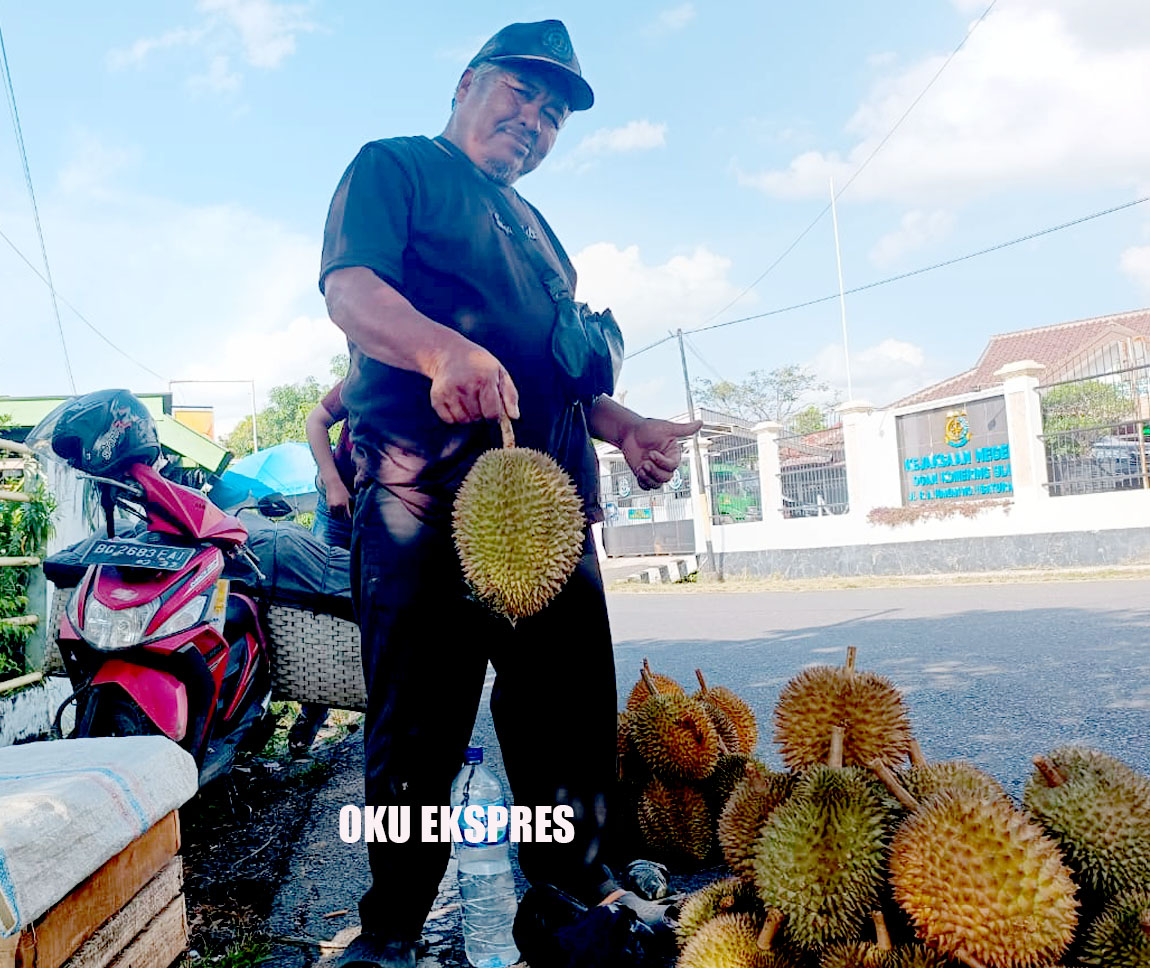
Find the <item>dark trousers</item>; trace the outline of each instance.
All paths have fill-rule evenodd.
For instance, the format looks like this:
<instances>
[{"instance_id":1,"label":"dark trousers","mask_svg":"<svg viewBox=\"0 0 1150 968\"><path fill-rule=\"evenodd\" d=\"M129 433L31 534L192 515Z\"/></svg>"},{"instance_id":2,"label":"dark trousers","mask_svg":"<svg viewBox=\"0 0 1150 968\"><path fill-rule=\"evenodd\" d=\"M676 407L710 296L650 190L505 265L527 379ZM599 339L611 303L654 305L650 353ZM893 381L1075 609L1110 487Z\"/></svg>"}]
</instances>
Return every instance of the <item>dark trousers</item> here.
<instances>
[{"instance_id":1,"label":"dark trousers","mask_svg":"<svg viewBox=\"0 0 1150 968\"><path fill-rule=\"evenodd\" d=\"M360 622L367 697L365 726L366 804L412 806L411 838L404 844L368 844L373 883L359 905L363 929L391 939L417 940L450 856L450 844L420 841L419 806L448 804L450 787L470 740L489 658L497 673L490 703L514 803L531 807L561 804L574 806L576 835L571 844L520 842L518 862L532 883L552 883L592 904L599 900L608 845L604 830L616 774L616 700L614 660L602 583L592 541L568 584L544 610L513 625L469 598L448 528L422 523L389 491L374 484L359 493L354 521L352 582Z\"/></svg>"}]
</instances>

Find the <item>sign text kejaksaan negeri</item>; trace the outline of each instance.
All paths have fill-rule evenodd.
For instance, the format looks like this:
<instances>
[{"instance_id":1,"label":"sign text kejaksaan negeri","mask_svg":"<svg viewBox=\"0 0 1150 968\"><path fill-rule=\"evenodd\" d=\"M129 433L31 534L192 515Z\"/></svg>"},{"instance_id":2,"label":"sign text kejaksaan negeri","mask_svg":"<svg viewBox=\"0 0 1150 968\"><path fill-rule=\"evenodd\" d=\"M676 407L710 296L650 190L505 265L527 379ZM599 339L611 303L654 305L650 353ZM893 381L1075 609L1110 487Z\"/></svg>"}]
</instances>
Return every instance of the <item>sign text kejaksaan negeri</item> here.
<instances>
[{"instance_id":1,"label":"sign text kejaksaan negeri","mask_svg":"<svg viewBox=\"0 0 1150 968\"><path fill-rule=\"evenodd\" d=\"M423 842L497 843L502 841L546 843L569 843L574 839L573 807L569 805L527 807L523 806L481 805L457 806L427 805L416 808L409 805L361 806L349 804L341 808L339 816L339 835L344 843L368 842L406 842L412 837L412 810L418 810L419 827L418 835Z\"/></svg>"}]
</instances>

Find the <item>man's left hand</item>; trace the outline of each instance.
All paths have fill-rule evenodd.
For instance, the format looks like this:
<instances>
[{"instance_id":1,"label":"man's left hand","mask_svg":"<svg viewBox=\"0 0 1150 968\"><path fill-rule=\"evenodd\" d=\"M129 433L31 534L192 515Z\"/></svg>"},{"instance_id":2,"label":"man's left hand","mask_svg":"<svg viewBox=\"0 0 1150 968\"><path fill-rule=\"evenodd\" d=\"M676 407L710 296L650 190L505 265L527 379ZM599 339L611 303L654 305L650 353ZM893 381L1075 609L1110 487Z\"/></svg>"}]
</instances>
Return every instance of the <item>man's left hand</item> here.
<instances>
[{"instance_id":1,"label":"man's left hand","mask_svg":"<svg viewBox=\"0 0 1150 968\"><path fill-rule=\"evenodd\" d=\"M628 429L623 438L620 447L641 488L648 490L655 489L670 480L682 459L681 440L695 434L702 426L702 420L682 423L658 419L644 419Z\"/></svg>"}]
</instances>

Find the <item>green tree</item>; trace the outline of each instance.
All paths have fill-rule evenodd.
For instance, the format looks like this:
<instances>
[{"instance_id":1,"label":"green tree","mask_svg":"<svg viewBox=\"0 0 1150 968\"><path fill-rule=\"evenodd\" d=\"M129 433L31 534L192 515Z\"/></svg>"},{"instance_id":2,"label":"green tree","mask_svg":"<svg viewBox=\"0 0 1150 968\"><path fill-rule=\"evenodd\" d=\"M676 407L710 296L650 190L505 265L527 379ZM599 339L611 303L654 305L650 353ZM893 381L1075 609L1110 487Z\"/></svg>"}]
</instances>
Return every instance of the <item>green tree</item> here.
<instances>
[{"instance_id":1,"label":"green tree","mask_svg":"<svg viewBox=\"0 0 1150 968\"><path fill-rule=\"evenodd\" d=\"M1103 383L1097 380L1085 380L1061 384L1046 391L1041 398L1043 430L1049 455L1086 455L1099 438L1113 434L1118 425L1135 421L1135 409L1129 387L1124 384Z\"/></svg>"},{"instance_id":2,"label":"green tree","mask_svg":"<svg viewBox=\"0 0 1150 968\"><path fill-rule=\"evenodd\" d=\"M805 435L827 430L827 424L824 415L824 411L815 405L811 405L794 414L788 422L789 428L795 434Z\"/></svg>"},{"instance_id":3,"label":"green tree","mask_svg":"<svg viewBox=\"0 0 1150 968\"><path fill-rule=\"evenodd\" d=\"M789 364L768 371L752 370L742 382L696 379L692 387L696 402L701 406L720 411L746 420L757 421L769 420L786 423L797 414L804 400L813 395L828 393L830 386L801 365Z\"/></svg>"},{"instance_id":4,"label":"green tree","mask_svg":"<svg viewBox=\"0 0 1150 968\"><path fill-rule=\"evenodd\" d=\"M300 383L276 385L269 392L267 406L256 413L256 427L258 442L261 449L290 441L306 442L305 422L308 414L323 398L334 383L346 376L350 361L346 354L339 354L330 360L331 383L321 383L312 375ZM247 416L241 420L222 443L238 459L252 453L251 417Z\"/></svg>"}]
</instances>

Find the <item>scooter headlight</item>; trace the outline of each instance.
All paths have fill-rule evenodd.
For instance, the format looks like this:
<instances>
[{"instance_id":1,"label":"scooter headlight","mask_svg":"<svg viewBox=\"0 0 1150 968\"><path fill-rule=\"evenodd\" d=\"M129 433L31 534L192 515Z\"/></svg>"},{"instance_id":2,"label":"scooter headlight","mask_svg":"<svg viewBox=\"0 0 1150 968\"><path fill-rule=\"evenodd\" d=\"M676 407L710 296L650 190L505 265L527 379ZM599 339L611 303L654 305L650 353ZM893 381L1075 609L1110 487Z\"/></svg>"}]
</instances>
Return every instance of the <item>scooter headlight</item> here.
<instances>
[{"instance_id":1,"label":"scooter headlight","mask_svg":"<svg viewBox=\"0 0 1150 968\"><path fill-rule=\"evenodd\" d=\"M81 634L92 647L102 651L114 651L134 647L144 639L147 627L159 607L159 601L148 602L139 606L120 609L110 609L91 596L86 603Z\"/></svg>"},{"instance_id":2,"label":"scooter headlight","mask_svg":"<svg viewBox=\"0 0 1150 968\"><path fill-rule=\"evenodd\" d=\"M208 602L209 595L205 594L191 599L172 615L167 618L150 638L160 638L178 633L192 627L200 622Z\"/></svg>"}]
</instances>

